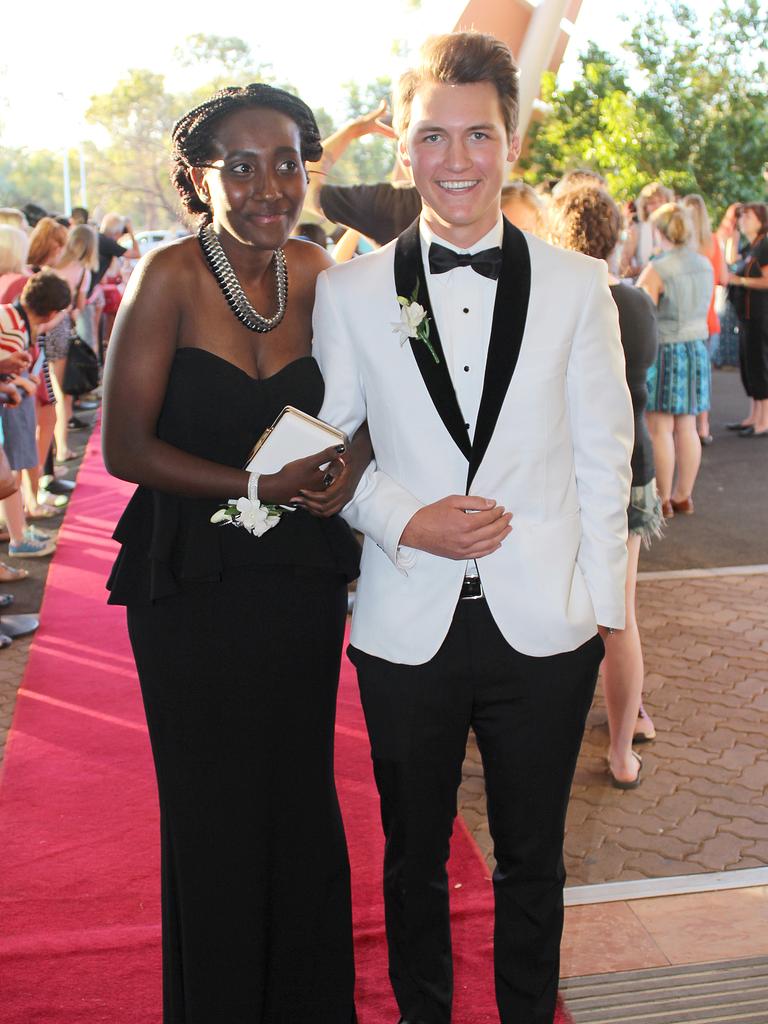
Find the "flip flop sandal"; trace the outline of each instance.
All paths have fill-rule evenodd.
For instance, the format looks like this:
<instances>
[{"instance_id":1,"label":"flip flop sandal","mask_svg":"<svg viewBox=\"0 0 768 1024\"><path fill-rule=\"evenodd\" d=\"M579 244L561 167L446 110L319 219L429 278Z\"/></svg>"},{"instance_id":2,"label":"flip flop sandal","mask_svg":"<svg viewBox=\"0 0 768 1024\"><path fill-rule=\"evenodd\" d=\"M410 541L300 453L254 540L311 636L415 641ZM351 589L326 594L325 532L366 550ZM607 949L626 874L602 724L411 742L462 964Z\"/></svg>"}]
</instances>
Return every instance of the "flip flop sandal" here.
<instances>
[{"instance_id":1,"label":"flip flop sandal","mask_svg":"<svg viewBox=\"0 0 768 1024\"><path fill-rule=\"evenodd\" d=\"M38 504L37 508L33 511L27 510L25 515L29 519L46 519L51 518L57 515L55 508L42 504Z\"/></svg>"},{"instance_id":2,"label":"flip flop sandal","mask_svg":"<svg viewBox=\"0 0 768 1024\"><path fill-rule=\"evenodd\" d=\"M642 759L635 751L631 751L632 755L638 762L638 771L634 780L628 781L619 780L613 773L610 766L610 761L606 757L607 769L611 779L611 783L613 787L622 790L631 790L637 788L641 783Z\"/></svg>"},{"instance_id":3,"label":"flip flop sandal","mask_svg":"<svg viewBox=\"0 0 768 1024\"><path fill-rule=\"evenodd\" d=\"M634 733L632 742L635 744L652 742L657 737L655 727L651 733L643 731L637 731ZM650 721L649 717L642 706L641 707L638 715L638 719L646 722Z\"/></svg>"},{"instance_id":4,"label":"flip flop sandal","mask_svg":"<svg viewBox=\"0 0 768 1024\"><path fill-rule=\"evenodd\" d=\"M5 634L0 633L0 649L4 649L8 647L12 644L12 638Z\"/></svg>"},{"instance_id":5,"label":"flip flop sandal","mask_svg":"<svg viewBox=\"0 0 768 1024\"><path fill-rule=\"evenodd\" d=\"M0 609L7 608L13 603L15 599L14 595L10 594L0 594Z\"/></svg>"},{"instance_id":6,"label":"flip flop sandal","mask_svg":"<svg viewBox=\"0 0 768 1024\"><path fill-rule=\"evenodd\" d=\"M0 561L0 583L4 584L8 583L17 582L26 579L29 575L29 570L8 565Z\"/></svg>"}]
</instances>

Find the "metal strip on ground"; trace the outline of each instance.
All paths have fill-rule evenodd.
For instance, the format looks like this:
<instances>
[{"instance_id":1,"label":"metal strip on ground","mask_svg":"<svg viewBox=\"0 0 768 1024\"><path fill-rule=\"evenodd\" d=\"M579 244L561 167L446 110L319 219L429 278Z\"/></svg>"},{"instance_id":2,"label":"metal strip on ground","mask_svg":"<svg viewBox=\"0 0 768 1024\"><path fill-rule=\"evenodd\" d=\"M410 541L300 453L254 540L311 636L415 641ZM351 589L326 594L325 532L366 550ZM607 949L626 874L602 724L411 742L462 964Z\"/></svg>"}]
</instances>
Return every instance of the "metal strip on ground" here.
<instances>
[{"instance_id":1,"label":"metal strip on ground","mask_svg":"<svg viewBox=\"0 0 768 1024\"><path fill-rule=\"evenodd\" d=\"M564 898L566 906L574 906L705 892L722 891L768 885L768 867L763 867L662 877L570 886L565 889Z\"/></svg>"}]
</instances>

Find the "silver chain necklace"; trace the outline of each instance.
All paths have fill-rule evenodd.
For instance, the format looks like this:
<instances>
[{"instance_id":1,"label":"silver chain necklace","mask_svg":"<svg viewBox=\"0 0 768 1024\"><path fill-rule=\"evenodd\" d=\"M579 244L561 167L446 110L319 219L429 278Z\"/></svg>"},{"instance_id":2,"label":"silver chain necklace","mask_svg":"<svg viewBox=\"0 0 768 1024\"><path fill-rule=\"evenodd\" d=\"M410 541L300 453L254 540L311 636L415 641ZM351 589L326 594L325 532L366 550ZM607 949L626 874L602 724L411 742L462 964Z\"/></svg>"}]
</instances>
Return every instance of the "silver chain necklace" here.
<instances>
[{"instance_id":1,"label":"silver chain necklace","mask_svg":"<svg viewBox=\"0 0 768 1024\"><path fill-rule=\"evenodd\" d=\"M210 224L204 224L199 230L198 237L203 254L228 304L235 315L248 329L261 333L269 332L279 325L285 313L288 287L288 275L285 254L281 247L275 250L273 260L275 267L278 309L272 317L265 317L255 310L245 294L235 272Z\"/></svg>"}]
</instances>

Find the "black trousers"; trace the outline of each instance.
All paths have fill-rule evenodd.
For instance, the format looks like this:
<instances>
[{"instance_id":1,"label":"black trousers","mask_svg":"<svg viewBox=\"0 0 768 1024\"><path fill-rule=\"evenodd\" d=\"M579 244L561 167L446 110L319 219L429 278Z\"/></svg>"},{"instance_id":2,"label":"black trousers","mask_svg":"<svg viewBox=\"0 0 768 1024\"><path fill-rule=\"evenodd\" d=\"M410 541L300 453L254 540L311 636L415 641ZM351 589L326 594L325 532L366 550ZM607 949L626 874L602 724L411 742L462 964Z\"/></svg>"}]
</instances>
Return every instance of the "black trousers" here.
<instances>
[{"instance_id":1,"label":"black trousers","mask_svg":"<svg viewBox=\"0 0 768 1024\"><path fill-rule=\"evenodd\" d=\"M768 312L758 313L753 319L743 322L739 352L741 377L744 388L748 396L758 401L768 398Z\"/></svg>"},{"instance_id":2,"label":"black trousers","mask_svg":"<svg viewBox=\"0 0 768 1024\"><path fill-rule=\"evenodd\" d=\"M574 651L540 659L512 650L498 630L484 599L460 601L446 639L433 660L417 666L395 664L350 648L350 656L357 667L363 707L370 737L385 836L384 888L391 983L403 1018L409 1024L449 1024L453 983L446 865L469 727L474 728L485 771L489 821L497 864L493 879L495 898L494 962L497 1003L502 1024L552 1024L556 1005L565 875L562 856L565 816L574 769L604 647L598 634Z\"/></svg>"}]
</instances>

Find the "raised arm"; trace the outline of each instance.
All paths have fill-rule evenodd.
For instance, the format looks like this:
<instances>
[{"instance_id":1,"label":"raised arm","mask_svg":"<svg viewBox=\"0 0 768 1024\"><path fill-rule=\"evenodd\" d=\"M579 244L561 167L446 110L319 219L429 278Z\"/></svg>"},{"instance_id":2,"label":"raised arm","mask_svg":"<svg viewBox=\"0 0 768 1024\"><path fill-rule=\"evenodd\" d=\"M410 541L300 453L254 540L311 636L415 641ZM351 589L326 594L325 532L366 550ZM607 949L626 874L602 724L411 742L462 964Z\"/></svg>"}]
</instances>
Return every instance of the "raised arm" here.
<instances>
[{"instance_id":1,"label":"raised arm","mask_svg":"<svg viewBox=\"0 0 768 1024\"><path fill-rule=\"evenodd\" d=\"M387 101L383 99L376 109L351 121L323 140L323 157L318 162L307 162L306 167L309 178L309 182L304 205L318 216L324 216L320 199L320 190L325 183L327 175L335 163L343 154L352 142L369 134L378 134L392 139L396 138L393 128L381 120L387 109Z\"/></svg>"}]
</instances>

